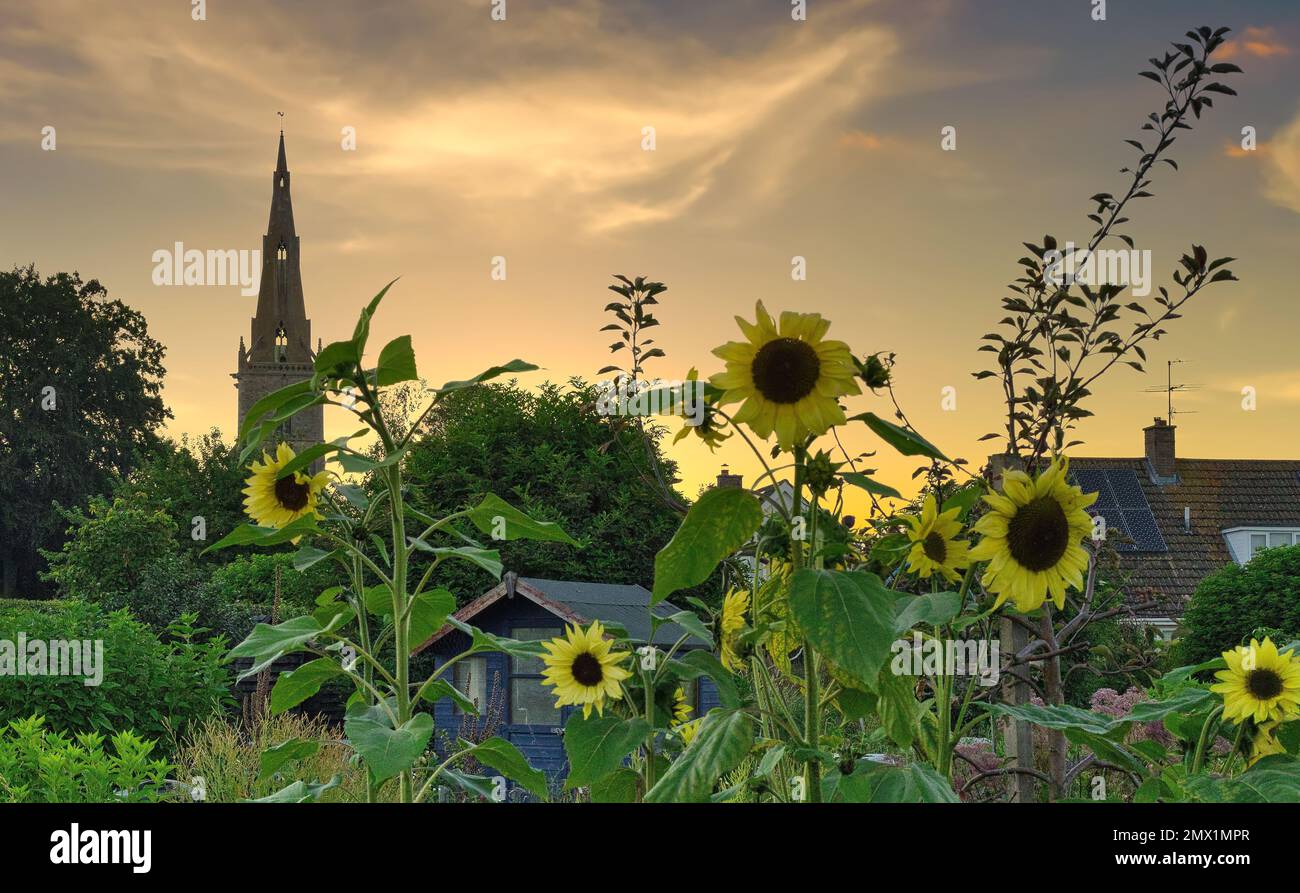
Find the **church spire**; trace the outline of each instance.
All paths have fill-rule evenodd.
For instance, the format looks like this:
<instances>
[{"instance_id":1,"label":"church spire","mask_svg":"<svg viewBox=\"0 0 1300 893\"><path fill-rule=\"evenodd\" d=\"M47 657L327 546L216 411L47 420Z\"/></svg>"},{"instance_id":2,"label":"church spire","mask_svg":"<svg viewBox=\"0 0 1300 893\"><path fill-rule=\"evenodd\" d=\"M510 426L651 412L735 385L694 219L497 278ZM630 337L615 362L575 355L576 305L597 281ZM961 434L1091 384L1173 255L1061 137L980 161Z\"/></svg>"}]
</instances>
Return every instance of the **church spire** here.
<instances>
[{"instance_id":1,"label":"church spire","mask_svg":"<svg viewBox=\"0 0 1300 893\"><path fill-rule=\"evenodd\" d=\"M312 361L310 322L306 316L300 269L299 240L295 228L283 130L281 130L267 230L262 243L262 269L256 314L252 322L252 339L249 349L249 362L308 363Z\"/></svg>"}]
</instances>

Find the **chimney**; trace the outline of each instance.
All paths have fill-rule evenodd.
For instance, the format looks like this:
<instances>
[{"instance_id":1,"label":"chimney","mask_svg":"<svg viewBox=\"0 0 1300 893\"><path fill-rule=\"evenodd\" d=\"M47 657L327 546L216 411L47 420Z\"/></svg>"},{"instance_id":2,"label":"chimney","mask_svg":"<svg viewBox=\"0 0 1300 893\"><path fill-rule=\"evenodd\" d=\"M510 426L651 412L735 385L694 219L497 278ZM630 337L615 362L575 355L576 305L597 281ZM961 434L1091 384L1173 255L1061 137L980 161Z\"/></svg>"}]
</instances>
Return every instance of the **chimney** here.
<instances>
[{"instance_id":1,"label":"chimney","mask_svg":"<svg viewBox=\"0 0 1300 893\"><path fill-rule=\"evenodd\" d=\"M1169 483L1176 480L1175 453L1175 426L1170 425L1165 419L1155 417L1153 425L1144 428L1145 440L1145 456L1155 479L1160 483Z\"/></svg>"},{"instance_id":2,"label":"chimney","mask_svg":"<svg viewBox=\"0 0 1300 893\"><path fill-rule=\"evenodd\" d=\"M727 465L723 465L720 472L717 476L716 488L742 488L742 476L731 474Z\"/></svg>"}]
</instances>

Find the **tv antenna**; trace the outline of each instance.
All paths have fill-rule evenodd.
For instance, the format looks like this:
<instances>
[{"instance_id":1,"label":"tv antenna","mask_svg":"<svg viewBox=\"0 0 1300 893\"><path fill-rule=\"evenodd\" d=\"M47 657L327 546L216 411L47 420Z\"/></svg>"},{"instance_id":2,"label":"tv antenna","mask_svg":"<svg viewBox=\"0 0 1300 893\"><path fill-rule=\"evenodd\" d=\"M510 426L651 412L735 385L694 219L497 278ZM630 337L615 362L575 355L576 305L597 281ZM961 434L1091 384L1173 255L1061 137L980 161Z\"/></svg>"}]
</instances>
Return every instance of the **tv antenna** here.
<instances>
[{"instance_id":1,"label":"tv antenna","mask_svg":"<svg viewBox=\"0 0 1300 893\"><path fill-rule=\"evenodd\" d=\"M1163 387L1155 387L1143 389L1144 393L1165 393L1167 398L1167 420L1172 426L1175 414L1189 414L1197 411L1175 410L1173 404L1173 396L1175 392L1182 392L1202 389L1202 384L1189 384L1185 383L1175 385L1172 380L1172 365L1190 362L1182 359L1167 360L1167 384Z\"/></svg>"}]
</instances>

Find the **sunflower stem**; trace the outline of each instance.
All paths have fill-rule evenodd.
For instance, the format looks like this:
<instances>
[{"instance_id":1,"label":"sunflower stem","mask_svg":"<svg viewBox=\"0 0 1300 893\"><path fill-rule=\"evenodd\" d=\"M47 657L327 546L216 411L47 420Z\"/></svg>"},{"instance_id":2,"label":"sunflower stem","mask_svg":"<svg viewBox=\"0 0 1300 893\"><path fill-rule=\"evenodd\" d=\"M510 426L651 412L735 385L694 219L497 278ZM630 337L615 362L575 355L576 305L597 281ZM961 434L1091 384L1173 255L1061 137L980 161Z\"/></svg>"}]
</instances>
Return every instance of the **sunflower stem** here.
<instances>
[{"instance_id":1,"label":"sunflower stem","mask_svg":"<svg viewBox=\"0 0 1300 893\"><path fill-rule=\"evenodd\" d=\"M1223 706L1215 708L1206 719L1199 736L1190 774L1195 775L1201 770L1211 727L1223 712Z\"/></svg>"}]
</instances>

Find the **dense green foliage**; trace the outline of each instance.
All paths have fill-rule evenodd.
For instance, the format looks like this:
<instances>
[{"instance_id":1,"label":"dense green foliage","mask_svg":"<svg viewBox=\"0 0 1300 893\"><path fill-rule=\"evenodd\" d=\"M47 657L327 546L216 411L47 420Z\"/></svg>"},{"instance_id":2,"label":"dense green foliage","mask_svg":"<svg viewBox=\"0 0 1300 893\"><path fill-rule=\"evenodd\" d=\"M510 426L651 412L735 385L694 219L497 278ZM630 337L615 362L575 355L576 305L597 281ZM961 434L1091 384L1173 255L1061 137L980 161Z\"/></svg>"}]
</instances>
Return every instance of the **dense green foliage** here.
<instances>
[{"instance_id":1,"label":"dense green foliage","mask_svg":"<svg viewBox=\"0 0 1300 893\"><path fill-rule=\"evenodd\" d=\"M13 720L0 729L0 802L92 803L97 802L153 802L165 796L166 788L163 783L171 767L166 761L153 757L154 744L129 731L113 733L110 748L105 748L105 736L97 732L81 732L72 737L48 729L42 716Z\"/></svg>"},{"instance_id":2,"label":"dense green foliage","mask_svg":"<svg viewBox=\"0 0 1300 893\"><path fill-rule=\"evenodd\" d=\"M62 513L69 523L68 538L60 552L45 552L51 570L45 577L57 584L63 596L97 603L106 610L129 609L135 618L160 631L186 613L195 613L201 626L237 637L248 629L249 606L237 604L222 597L219 590L210 589L205 573L179 542L176 523L162 510L146 503L139 493L127 498L93 498L85 511L73 510Z\"/></svg>"},{"instance_id":3,"label":"dense green foliage","mask_svg":"<svg viewBox=\"0 0 1300 893\"><path fill-rule=\"evenodd\" d=\"M43 279L31 266L0 273L0 595L40 595L38 547L57 547L60 523L52 503L79 505L90 495L104 492L112 475L125 473L157 443L157 429L169 415L160 397L164 347L149 336L144 316L117 300L108 300L106 290L95 280L83 283L77 275L62 273Z\"/></svg>"},{"instance_id":4,"label":"dense green foliage","mask_svg":"<svg viewBox=\"0 0 1300 893\"><path fill-rule=\"evenodd\" d=\"M52 607L42 602L30 607L0 607L0 639L16 643L22 633L28 643L37 640L103 640L101 684L87 685L82 677L47 675L5 676L0 687L0 717L44 716L50 729L62 732L132 730L149 739L159 739L205 717L229 701L230 674L222 664L226 644L223 638L198 643L192 617L182 620L161 636L123 611L106 612L95 604L71 602Z\"/></svg>"},{"instance_id":5,"label":"dense green foliage","mask_svg":"<svg viewBox=\"0 0 1300 893\"><path fill-rule=\"evenodd\" d=\"M1196 663L1216 657L1223 651L1240 644L1258 629L1280 630L1282 634L1273 637L1280 644L1293 640L1300 634L1300 546L1263 550L1246 565L1231 564L1207 576L1198 586L1182 619L1186 630L1178 644L1178 660Z\"/></svg>"},{"instance_id":6,"label":"dense green foliage","mask_svg":"<svg viewBox=\"0 0 1300 893\"><path fill-rule=\"evenodd\" d=\"M581 550L555 543L522 540L497 543L505 567L523 576L649 585L653 578L654 555L670 540L681 518L667 503L651 462L651 454L665 480L672 481L676 466L660 455L657 434L650 432L651 450L638 427L603 418L596 413L594 388L575 380L571 389L547 383L533 393L513 383L470 388L447 396L427 419L404 466L414 506L431 516L440 516L475 502L488 492L497 492L536 519L556 522L583 544ZM463 563L447 569L445 584L464 603L496 583L489 574Z\"/></svg>"}]
</instances>

